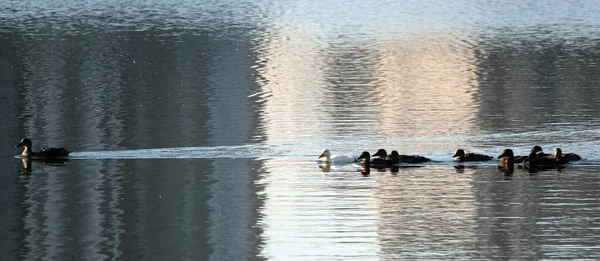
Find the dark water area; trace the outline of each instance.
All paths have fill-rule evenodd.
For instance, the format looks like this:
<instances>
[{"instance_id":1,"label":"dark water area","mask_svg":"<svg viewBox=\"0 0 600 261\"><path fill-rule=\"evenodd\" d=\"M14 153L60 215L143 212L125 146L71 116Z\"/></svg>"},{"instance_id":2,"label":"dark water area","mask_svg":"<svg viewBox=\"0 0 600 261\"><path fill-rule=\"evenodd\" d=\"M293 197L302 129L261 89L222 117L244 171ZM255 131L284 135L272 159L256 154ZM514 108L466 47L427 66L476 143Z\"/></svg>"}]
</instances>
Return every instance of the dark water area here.
<instances>
[{"instance_id":1,"label":"dark water area","mask_svg":"<svg viewBox=\"0 0 600 261\"><path fill-rule=\"evenodd\" d=\"M598 259L600 211L600 141L600 44L600 7L592 2L563 1L423 2L350 1L290 2L273 1L165 2L114 1L58 2L54 3L10 1L0 5L0 101L0 243L1 260L415 260L477 260ZM557 146L584 158L561 169L530 172L519 166L505 170L494 161L458 165L451 157L458 148L495 156L508 147L520 155L527 154L535 144L551 153ZM317 155L326 147L336 155L355 154L380 148L430 157L433 163L366 170L359 164L318 164ZM63 146L73 151L66 162L23 162L15 146L23 136L32 138L34 148Z\"/></svg>"}]
</instances>

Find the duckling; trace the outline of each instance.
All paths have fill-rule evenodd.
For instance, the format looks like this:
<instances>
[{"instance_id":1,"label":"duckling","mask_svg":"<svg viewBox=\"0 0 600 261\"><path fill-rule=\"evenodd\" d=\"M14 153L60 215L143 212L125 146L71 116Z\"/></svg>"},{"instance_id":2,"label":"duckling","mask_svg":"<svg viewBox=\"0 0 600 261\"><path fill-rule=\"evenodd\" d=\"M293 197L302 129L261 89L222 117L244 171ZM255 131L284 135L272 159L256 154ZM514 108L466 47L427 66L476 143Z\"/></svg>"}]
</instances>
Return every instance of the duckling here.
<instances>
[{"instance_id":1,"label":"duckling","mask_svg":"<svg viewBox=\"0 0 600 261\"><path fill-rule=\"evenodd\" d=\"M527 158L527 156L514 156L512 149L505 149L498 157L498 158L500 162L509 163L520 163L524 162Z\"/></svg>"},{"instance_id":2,"label":"duckling","mask_svg":"<svg viewBox=\"0 0 600 261\"><path fill-rule=\"evenodd\" d=\"M555 158L563 158L568 160L569 161L577 161L582 159L580 156L574 153L562 153L562 152L561 148L556 148L555 151Z\"/></svg>"},{"instance_id":3,"label":"duckling","mask_svg":"<svg viewBox=\"0 0 600 261\"><path fill-rule=\"evenodd\" d=\"M63 148L42 148L36 151L32 151L32 141L27 138L22 138L19 144L14 147L24 147L24 150L21 156L34 159L55 159L68 157L70 152Z\"/></svg>"},{"instance_id":4,"label":"duckling","mask_svg":"<svg viewBox=\"0 0 600 261\"><path fill-rule=\"evenodd\" d=\"M387 155L386 159L390 160L394 164L400 163L400 155L396 150L392 150L390 154L388 155Z\"/></svg>"},{"instance_id":5,"label":"duckling","mask_svg":"<svg viewBox=\"0 0 600 261\"><path fill-rule=\"evenodd\" d=\"M359 160L363 160L361 161L363 165L381 165L379 166L392 165L390 164L392 163L384 158L377 157L379 158L371 158L371 156L369 152L365 151L363 151L360 156L355 159ZM385 149L384 152L385 154Z\"/></svg>"},{"instance_id":6,"label":"duckling","mask_svg":"<svg viewBox=\"0 0 600 261\"><path fill-rule=\"evenodd\" d=\"M426 157L415 155L400 155L397 151L393 150L387 157L387 159L392 161L393 164L402 163L419 163L428 162L432 160Z\"/></svg>"},{"instance_id":7,"label":"duckling","mask_svg":"<svg viewBox=\"0 0 600 261\"><path fill-rule=\"evenodd\" d=\"M337 155L332 157L330 150L326 149L324 149L320 154L317 159L325 158L321 161L324 163L348 163L357 162L356 158L355 157L344 155Z\"/></svg>"},{"instance_id":8,"label":"duckling","mask_svg":"<svg viewBox=\"0 0 600 261\"><path fill-rule=\"evenodd\" d=\"M456 161L487 161L493 159L493 157L491 156L481 154L471 153L467 153L462 149L458 149L454 155L451 157L456 158Z\"/></svg>"}]
</instances>

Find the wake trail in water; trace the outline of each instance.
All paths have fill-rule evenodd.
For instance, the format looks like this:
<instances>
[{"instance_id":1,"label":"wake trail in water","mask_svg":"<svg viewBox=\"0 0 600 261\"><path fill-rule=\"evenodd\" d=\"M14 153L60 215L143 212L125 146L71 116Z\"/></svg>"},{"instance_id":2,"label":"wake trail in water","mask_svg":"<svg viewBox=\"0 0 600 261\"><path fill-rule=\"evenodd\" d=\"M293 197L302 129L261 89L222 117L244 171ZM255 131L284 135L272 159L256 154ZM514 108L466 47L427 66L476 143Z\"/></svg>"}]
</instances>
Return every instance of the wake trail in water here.
<instances>
[{"instance_id":1,"label":"wake trail in water","mask_svg":"<svg viewBox=\"0 0 600 261\"><path fill-rule=\"evenodd\" d=\"M174 159L197 158L250 158L273 157L280 155L285 155L286 151L277 149L267 145L242 145L240 146L225 146L203 147L181 147L169 148L149 149L106 151L74 152L70 153L70 159Z\"/></svg>"}]
</instances>

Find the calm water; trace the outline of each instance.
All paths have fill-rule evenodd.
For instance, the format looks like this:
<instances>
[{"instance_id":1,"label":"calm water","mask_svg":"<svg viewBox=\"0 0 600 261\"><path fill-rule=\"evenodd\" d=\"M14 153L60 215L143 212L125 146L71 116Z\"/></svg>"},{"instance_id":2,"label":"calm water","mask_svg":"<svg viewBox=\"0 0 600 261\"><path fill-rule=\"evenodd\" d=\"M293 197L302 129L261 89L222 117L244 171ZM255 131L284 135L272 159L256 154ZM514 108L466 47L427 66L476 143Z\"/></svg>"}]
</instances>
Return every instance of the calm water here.
<instances>
[{"instance_id":1,"label":"calm water","mask_svg":"<svg viewBox=\"0 0 600 261\"><path fill-rule=\"evenodd\" d=\"M10 1L0 4L0 89L0 235L1 260L448 260L475 260L600 259L600 69L600 6L590 1L482 1L233 1L111 1L75 1ZM533 145L579 153L585 159L563 169L531 173L517 167L509 172L490 162L458 165L450 158L457 148L497 156L505 147L525 155ZM320 165L315 158L326 147L336 154L356 154L381 148L431 157L434 163L390 169L364 169L359 165ZM74 151L71 159L63 163L34 162L26 169L14 147L23 135L32 139L35 146L64 146Z\"/></svg>"}]
</instances>

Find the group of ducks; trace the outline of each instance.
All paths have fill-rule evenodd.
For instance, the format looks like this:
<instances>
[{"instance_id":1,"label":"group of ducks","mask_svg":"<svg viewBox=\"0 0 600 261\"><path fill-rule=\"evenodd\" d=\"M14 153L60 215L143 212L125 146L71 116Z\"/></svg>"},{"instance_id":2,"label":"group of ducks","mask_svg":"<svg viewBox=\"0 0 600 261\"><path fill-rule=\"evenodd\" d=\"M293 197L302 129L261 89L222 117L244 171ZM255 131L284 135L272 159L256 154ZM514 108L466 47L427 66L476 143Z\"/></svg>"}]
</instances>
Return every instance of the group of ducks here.
<instances>
[{"instance_id":1,"label":"group of ducks","mask_svg":"<svg viewBox=\"0 0 600 261\"><path fill-rule=\"evenodd\" d=\"M580 156L574 153L563 153L560 148L556 148L555 154L545 154L540 146L534 146L531 150L529 156L515 156L511 149L506 149L497 157L499 161L505 164L523 163L524 166L530 168L553 168L565 165L573 161L582 160ZM364 165L385 166L393 166L400 163L423 163L432 161L429 158L416 155L401 155L394 149L389 155L385 149L379 149L376 153L372 155L367 151L363 151L358 157L344 156L337 156L333 157L327 148L319 155L319 159L323 158L325 162L345 163L356 162L360 162ZM63 148L43 148L33 151L32 149L32 142L29 138L24 138L14 147L24 147L22 157L29 160L34 159L62 159L68 157L70 152ZM471 161L488 161L494 159L494 157L486 155L474 153L467 153L462 149L458 149L452 157L458 162Z\"/></svg>"},{"instance_id":2,"label":"group of ducks","mask_svg":"<svg viewBox=\"0 0 600 261\"><path fill-rule=\"evenodd\" d=\"M574 153L562 153L561 148L556 148L555 154L545 154L540 146L534 146L531 150L529 156L515 156L512 149L506 149L497 157L499 161L505 164L523 163L526 168L555 168L583 158ZM360 162L364 165L385 166L393 166L400 163L422 163L432 161L429 158L416 155L401 155L394 149L389 155L385 149L379 149L376 153L372 155L367 151L363 151L358 157L344 156L332 156L330 150L326 149L321 152L318 158L322 158L324 162L348 163L353 162ZM458 162L473 161L486 161L493 160L494 157L487 155L475 153L467 153L462 149L458 149L452 157Z\"/></svg>"}]
</instances>

